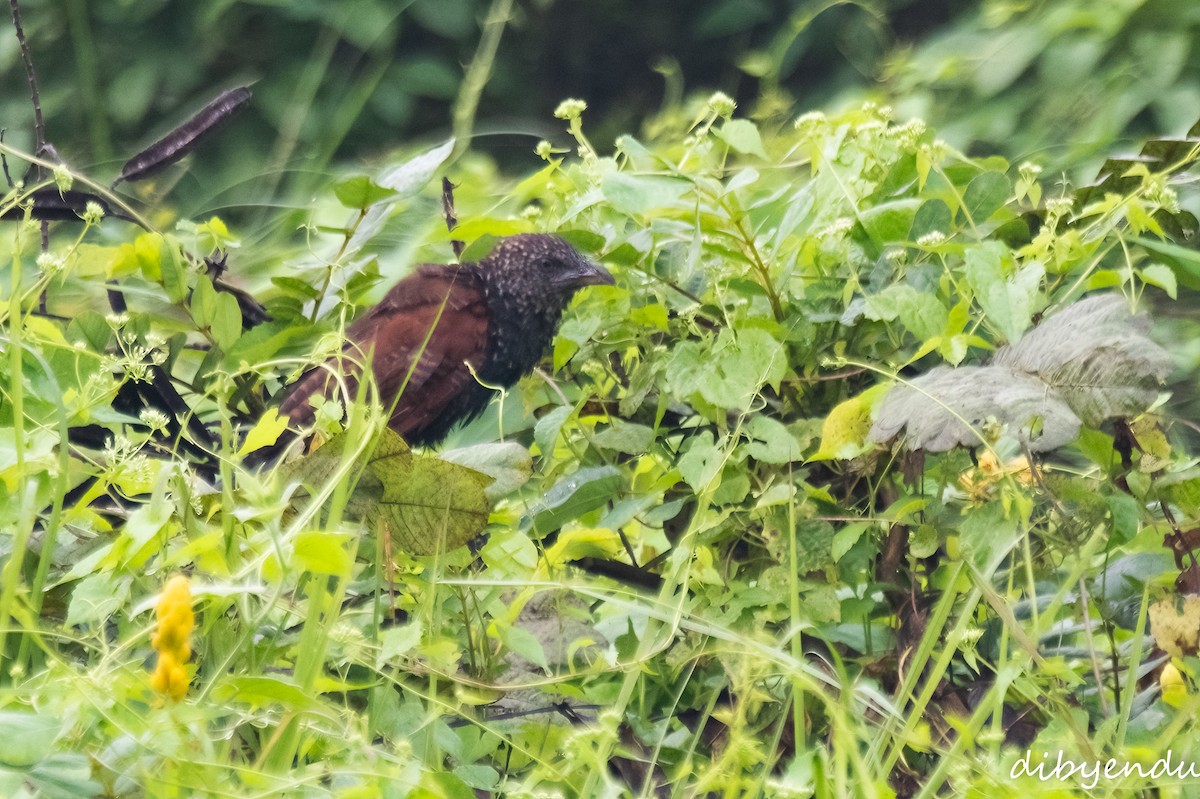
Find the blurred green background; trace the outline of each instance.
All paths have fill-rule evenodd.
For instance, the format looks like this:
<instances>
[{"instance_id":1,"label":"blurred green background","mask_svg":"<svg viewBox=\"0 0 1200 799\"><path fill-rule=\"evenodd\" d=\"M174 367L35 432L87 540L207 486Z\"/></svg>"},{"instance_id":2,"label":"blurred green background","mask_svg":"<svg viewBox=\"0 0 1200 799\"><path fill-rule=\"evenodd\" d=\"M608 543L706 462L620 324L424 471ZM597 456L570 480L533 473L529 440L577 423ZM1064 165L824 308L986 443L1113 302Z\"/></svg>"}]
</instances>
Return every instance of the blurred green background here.
<instances>
[{"instance_id":1,"label":"blurred green background","mask_svg":"<svg viewBox=\"0 0 1200 799\"><path fill-rule=\"evenodd\" d=\"M1200 3L1190 0L1056 0L1052 2L917 0L814 2L807 0L697 0L690 2L547 0L320 0L196 3L167 0L27 0L20 5L41 85L49 139L68 162L103 179L117 172L123 160L178 123L225 87L252 82L256 94L252 107L218 138L206 144L170 196L185 215L245 203L300 200L327 180L335 164L376 158L394 149L413 149L450 134L465 72L476 58L487 19L504 20L491 67L477 107L472 145L518 173L538 166L532 148L540 138L562 139L551 111L566 96L587 100L589 133L601 149L622 132L643 133L660 115L689 114L689 102L723 89L762 126L785 125L810 109L833 111L871 99L894 106L897 118L920 116L966 153L999 153L1084 175L1106 156L1150 135L1180 135L1200 114ZM0 62L6 86L0 108L9 143L29 147L32 116L15 36L0 39Z\"/></svg>"}]
</instances>

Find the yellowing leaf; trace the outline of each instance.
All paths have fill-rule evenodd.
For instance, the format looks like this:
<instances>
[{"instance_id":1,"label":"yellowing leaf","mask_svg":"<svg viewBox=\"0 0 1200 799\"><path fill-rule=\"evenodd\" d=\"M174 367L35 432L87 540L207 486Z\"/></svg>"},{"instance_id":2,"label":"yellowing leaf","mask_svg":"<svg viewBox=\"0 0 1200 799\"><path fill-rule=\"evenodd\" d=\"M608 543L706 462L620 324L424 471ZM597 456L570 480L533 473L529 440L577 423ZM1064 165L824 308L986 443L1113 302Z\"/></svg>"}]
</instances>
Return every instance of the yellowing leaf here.
<instances>
[{"instance_id":1,"label":"yellowing leaf","mask_svg":"<svg viewBox=\"0 0 1200 799\"><path fill-rule=\"evenodd\" d=\"M274 407L266 412L249 432L238 451L238 455L242 456L275 443L286 428L288 419L280 415Z\"/></svg>"},{"instance_id":2,"label":"yellowing leaf","mask_svg":"<svg viewBox=\"0 0 1200 799\"><path fill-rule=\"evenodd\" d=\"M850 459L858 456L869 448L867 436L871 428L871 409L877 399L889 388L885 383L869 389L858 396L844 401L833 408L822 425L821 442L817 453L810 460Z\"/></svg>"},{"instance_id":3,"label":"yellowing leaf","mask_svg":"<svg viewBox=\"0 0 1200 799\"><path fill-rule=\"evenodd\" d=\"M561 566L584 557L610 558L623 551L623 546L618 535L612 529L602 528L584 528L561 532L554 545L545 550L544 562L548 566Z\"/></svg>"}]
</instances>

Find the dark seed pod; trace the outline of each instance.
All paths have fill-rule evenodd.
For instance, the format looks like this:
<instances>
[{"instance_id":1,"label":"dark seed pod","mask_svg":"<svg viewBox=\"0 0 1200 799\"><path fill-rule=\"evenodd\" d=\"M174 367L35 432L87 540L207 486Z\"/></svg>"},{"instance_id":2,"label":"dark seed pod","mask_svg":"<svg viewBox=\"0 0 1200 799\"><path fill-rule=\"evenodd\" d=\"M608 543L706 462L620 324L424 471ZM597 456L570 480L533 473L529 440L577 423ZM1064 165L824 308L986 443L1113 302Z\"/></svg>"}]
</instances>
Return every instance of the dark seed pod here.
<instances>
[{"instance_id":1,"label":"dark seed pod","mask_svg":"<svg viewBox=\"0 0 1200 799\"><path fill-rule=\"evenodd\" d=\"M114 213L106 202L97 195L74 190L61 191L53 187L34 190L28 196L26 202L32 205L30 214L33 219L41 221L78 221L83 217L88 202L94 202L101 208L105 216L113 216ZM25 209L22 205L6 210L0 218L7 220L18 220L25 218ZM114 214L122 218L129 218L122 214Z\"/></svg>"},{"instance_id":2,"label":"dark seed pod","mask_svg":"<svg viewBox=\"0 0 1200 799\"><path fill-rule=\"evenodd\" d=\"M159 140L126 162L115 184L123 180L131 182L149 177L176 162L192 150L204 139L246 106L252 97L251 91L246 86L225 91L213 100L194 116Z\"/></svg>"}]
</instances>

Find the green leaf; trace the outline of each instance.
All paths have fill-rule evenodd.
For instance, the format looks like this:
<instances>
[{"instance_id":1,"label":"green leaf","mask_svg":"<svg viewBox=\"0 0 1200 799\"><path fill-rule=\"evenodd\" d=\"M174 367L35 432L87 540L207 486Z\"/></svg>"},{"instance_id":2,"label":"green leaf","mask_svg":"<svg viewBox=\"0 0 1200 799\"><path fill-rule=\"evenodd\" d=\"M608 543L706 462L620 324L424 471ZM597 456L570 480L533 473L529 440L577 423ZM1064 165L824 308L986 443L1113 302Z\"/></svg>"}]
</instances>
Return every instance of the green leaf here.
<instances>
[{"instance_id":1,"label":"green leaf","mask_svg":"<svg viewBox=\"0 0 1200 799\"><path fill-rule=\"evenodd\" d=\"M295 340L311 335L311 330L304 327L283 322L269 322L254 327L238 337L236 341L227 351L223 362L228 368L237 369L242 362L253 364L261 363L277 356L283 348Z\"/></svg>"},{"instance_id":2,"label":"green leaf","mask_svg":"<svg viewBox=\"0 0 1200 799\"><path fill-rule=\"evenodd\" d=\"M492 482L491 478L472 469L429 455L414 455L399 435L385 427L375 445L374 451L363 463L360 458L351 463L351 472L344 479L357 478L345 508L348 514L365 522L371 529L390 534L402 550L410 554L425 555L458 547L480 533L486 525L489 509L485 488ZM344 467L344 450L350 438L344 433L306 456L285 466L285 476L300 480L311 496L335 479ZM297 492L296 498L302 498L306 492Z\"/></svg>"},{"instance_id":3,"label":"green leaf","mask_svg":"<svg viewBox=\"0 0 1200 799\"><path fill-rule=\"evenodd\" d=\"M126 603L129 597L130 581L129 577L120 577L111 571L88 576L76 583L72 592L65 623L69 626L103 624Z\"/></svg>"},{"instance_id":4,"label":"green leaf","mask_svg":"<svg viewBox=\"0 0 1200 799\"><path fill-rule=\"evenodd\" d=\"M372 471L382 485L382 494L369 518L374 518L386 525L401 548L413 554L428 554L461 546L484 531L490 510L485 490L493 481L491 477L469 468L429 455L414 455L410 466L405 467L395 463L389 468L372 464Z\"/></svg>"},{"instance_id":5,"label":"green leaf","mask_svg":"<svg viewBox=\"0 0 1200 799\"><path fill-rule=\"evenodd\" d=\"M1175 274L1168 266L1161 264L1150 264L1139 269L1139 275L1145 283L1159 287L1172 299L1176 299L1177 293L1177 283Z\"/></svg>"},{"instance_id":6,"label":"green leaf","mask_svg":"<svg viewBox=\"0 0 1200 799\"><path fill-rule=\"evenodd\" d=\"M159 267L161 271L161 283L169 299L173 302L179 303L183 301L187 294L187 271L182 257L177 247L170 240L160 237L159 256Z\"/></svg>"},{"instance_id":7,"label":"green leaf","mask_svg":"<svg viewBox=\"0 0 1200 799\"><path fill-rule=\"evenodd\" d=\"M51 751L62 727L61 722L45 716L12 710L1 710L0 715L0 763L10 767L23 768L31 766L43 758Z\"/></svg>"},{"instance_id":8,"label":"green leaf","mask_svg":"<svg viewBox=\"0 0 1200 799\"><path fill-rule=\"evenodd\" d=\"M500 640L506 648L548 672L549 668L542 643L529 631L520 627L498 622L495 622L493 628Z\"/></svg>"},{"instance_id":9,"label":"green leaf","mask_svg":"<svg viewBox=\"0 0 1200 799\"><path fill-rule=\"evenodd\" d=\"M959 527L959 544L962 557L986 574L995 567L995 562L1012 548L1020 538L1016 521L1006 517L1003 502L991 502L983 505L966 516Z\"/></svg>"},{"instance_id":10,"label":"green leaf","mask_svg":"<svg viewBox=\"0 0 1200 799\"><path fill-rule=\"evenodd\" d=\"M1015 343L1030 325L1045 273L1044 267L1039 262L1029 262L1010 276L1006 275L1004 265L1013 263L1009 249L999 242L988 241L967 250L965 258L965 271L968 282L975 294L975 298L991 322L996 325L1005 340Z\"/></svg>"},{"instance_id":11,"label":"green leaf","mask_svg":"<svg viewBox=\"0 0 1200 799\"><path fill-rule=\"evenodd\" d=\"M1191 248L1143 237L1138 237L1131 240L1152 254L1173 270L1179 283L1189 288L1200 289L1200 251Z\"/></svg>"},{"instance_id":12,"label":"green leaf","mask_svg":"<svg viewBox=\"0 0 1200 799\"><path fill-rule=\"evenodd\" d=\"M290 710L317 713L324 717L329 718L329 709L316 697L284 677L247 675L227 677L218 683L214 691L214 700L224 703L243 703L253 708L281 707Z\"/></svg>"},{"instance_id":13,"label":"green leaf","mask_svg":"<svg viewBox=\"0 0 1200 799\"><path fill-rule=\"evenodd\" d=\"M667 379L680 397L691 397L698 394L704 401L719 408L733 408L748 409L759 391L765 384L777 389L787 369L786 355L783 345L768 332L759 328L744 328L735 333L731 328L724 328L712 345L707 347L698 342L685 342L675 347L667 363Z\"/></svg>"},{"instance_id":14,"label":"green leaf","mask_svg":"<svg viewBox=\"0 0 1200 799\"><path fill-rule=\"evenodd\" d=\"M214 341L224 351L228 351L237 341L242 333L242 319L241 310L235 297L227 292L220 292L216 298L216 306L210 328Z\"/></svg>"},{"instance_id":15,"label":"green leaf","mask_svg":"<svg viewBox=\"0 0 1200 799\"><path fill-rule=\"evenodd\" d=\"M618 418L612 418L610 426L596 432L592 439L593 445L605 449L609 449L629 454L642 454L648 451L654 441L654 430L647 426L623 421Z\"/></svg>"},{"instance_id":16,"label":"green leaf","mask_svg":"<svg viewBox=\"0 0 1200 799\"><path fill-rule=\"evenodd\" d=\"M877 205L860 213L858 218L874 243L881 246L888 244L907 240L917 212L921 204L918 199L903 199Z\"/></svg>"},{"instance_id":17,"label":"green leaf","mask_svg":"<svg viewBox=\"0 0 1200 799\"><path fill-rule=\"evenodd\" d=\"M850 459L860 455L869 448L868 435L871 429L871 411L878 399L888 391L890 386L885 383L873 387L859 395L841 402L830 411L823 423L820 444L817 452L811 460Z\"/></svg>"},{"instance_id":18,"label":"green leaf","mask_svg":"<svg viewBox=\"0 0 1200 799\"><path fill-rule=\"evenodd\" d=\"M709 431L704 431L691 438L676 465L682 477L697 494L702 493L721 470L724 460L724 452L715 446L713 434Z\"/></svg>"},{"instance_id":19,"label":"green leaf","mask_svg":"<svg viewBox=\"0 0 1200 799\"><path fill-rule=\"evenodd\" d=\"M395 666L396 659L414 650L419 646L423 632L423 626L420 619L413 619L407 623L381 630L379 636L380 650L376 662L376 667L381 670Z\"/></svg>"},{"instance_id":20,"label":"green leaf","mask_svg":"<svg viewBox=\"0 0 1200 799\"><path fill-rule=\"evenodd\" d=\"M439 771L441 772L425 772L422 777L422 783L418 790L408 795L416 799L476 799L476 794L461 778L451 772Z\"/></svg>"},{"instance_id":21,"label":"green leaf","mask_svg":"<svg viewBox=\"0 0 1200 799\"><path fill-rule=\"evenodd\" d=\"M1138 501L1126 494L1113 494L1107 497L1107 503L1112 519L1112 534L1108 543L1108 548L1112 549L1133 540L1138 531L1141 508Z\"/></svg>"},{"instance_id":22,"label":"green leaf","mask_svg":"<svg viewBox=\"0 0 1200 799\"><path fill-rule=\"evenodd\" d=\"M352 551L355 547L356 537L353 533L343 532L321 532L313 531L298 534L295 539L293 553L295 566L311 573L343 578L348 577L353 566L353 556Z\"/></svg>"},{"instance_id":23,"label":"green leaf","mask_svg":"<svg viewBox=\"0 0 1200 799\"><path fill-rule=\"evenodd\" d=\"M834 564L832 548L834 537L834 528L829 522L821 520L803 520L796 525L795 538L797 569L800 574L821 569Z\"/></svg>"},{"instance_id":24,"label":"green leaf","mask_svg":"<svg viewBox=\"0 0 1200 799\"><path fill-rule=\"evenodd\" d=\"M37 789L37 796L43 799L88 799L99 795L105 791L100 784L90 779L93 767L91 759L87 755L70 753L54 753L39 762L29 771L28 782Z\"/></svg>"},{"instance_id":25,"label":"green leaf","mask_svg":"<svg viewBox=\"0 0 1200 799\"><path fill-rule=\"evenodd\" d=\"M553 452L562 426L572 413L572 408L568 406L559 406L540 418L535 425L534 439L542 456L550 456Z\"/></svg>"},{"instance_id":26,"label":"green leaf","mask_svg":"<svg viewBox=\"0 0 1200 799\"><path fill-rule=\"evenodd\" d=\"M944 236L949 236L953 230L953 216L948 205L942 199L933 199L923 202L912 218L912 224L907 238L913 242L918 242L924 237L931 233L940 233Z\"/></svg>"},{"instance_id":27,"label":"green leaf","mask_svg":"<svg viewBox=\"0 0 1200 799\"><path fill-rule=\"evenodd\" d=\"M291 294L306 300L315 300L321 296L319 289L310 282L287 276L274 276L270 279L272 283Z\"/></svg>"},{"instance_id":28,"label":"green leaf","mask_svg":"<svg viewBox=\"0 0 1200 799\"><path fill-rule=\"evenodd\" d=\"M986 221L1007 202L1012 193L1012 188L1007 176L999 172L985 172L971 180L963 195L964 209L974 224L979 225Z\"/></svg>"},{"instance_id":29,"label":"green leaf","mask_svg":"<svg viewBox=\"0 0 1200 799\"><path fill-rule=\"evenodd\" d=\"M366 176L355 176L339 182L334 188L335 195L342 205L351 209L365 209L383 200L394 198L398 193L394 190L378 185Z\"/></svg>"},{"instance_id":30,"label":"green leaf","mask_svg":"<svg viewBox=\"0 0 1200 799\"><path fill-rule=\"evenodd\" d=\"M692 188L692 184L684 179L662 176L641 176L618 172L610 172L604 176L601 187L604 196L617 210L632 216L644 215L656 210L669 210Z\"/></svg>"},{"instance_id":31,"label":"green leaf","mask_svg":"<svg viewBox=\"0 0 1200 799\"><path fill-rule=\"evenodd\" d=\"M800 445L791 432L782 422L767 416L757 415L751 417L742 430L747 439L746 450L750 456L763 463L783 464L800 461L803 457Z\"/></svg>"},{"instance_id":32,"label":"green leaf","mask_svg":"<svg viewBox=\"0 0 1200 799\"><path fill-rule=\"evenodd\" d=\"M105 351L111 341L113 334L112 328L100 313L90 310L86 310L72 318L67 327L66 337L69 341L74 342L82 340L90 351L99 353Z\"/></svg>"},{"instance_id":33,"label":"green leaf","mask_svg":"<svg viewBox=\"0 0 1200 799\"><path fill-rule=\"evenodd\" d=\"M544 499L531 510L534 529L543 534L553 531L591 511L606 505L621 488L625 478L616 466L583 467L570 475L561 479L545 493Z\"/></svg>"},{"instance_id":34,"label":"green leaf","mask_svg":"<svg viewBox=\"0 0 1200 799\"><path fill-rule=\"evenodd\" d=\"M197 279L192 294L190 309L194 321L199 328L205 329L210 327L216 314L217 294L210 279L205 275L199 275Z\"/></svg>"},{"instance_id":35,"label":"green leaf","mask_svg":"<svg viewBox=\"0 0 1200 799\"><path fill-rule=\"evenodd\" d=\"M738 153L748 155L754 155L766 160L768 156L763 146L762 139L757 127L750 121L745 119L732 119L725 122L720 129L715 131L716 135Z\"/></svg>"}]
</instances>

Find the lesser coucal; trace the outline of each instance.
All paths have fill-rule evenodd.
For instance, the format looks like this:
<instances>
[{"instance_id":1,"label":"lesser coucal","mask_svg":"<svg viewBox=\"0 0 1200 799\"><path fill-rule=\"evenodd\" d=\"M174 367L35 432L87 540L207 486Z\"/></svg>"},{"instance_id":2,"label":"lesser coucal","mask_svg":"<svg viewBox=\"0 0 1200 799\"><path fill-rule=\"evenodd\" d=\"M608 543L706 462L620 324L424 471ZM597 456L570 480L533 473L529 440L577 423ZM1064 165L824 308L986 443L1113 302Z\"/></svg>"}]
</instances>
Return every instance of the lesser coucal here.
<instances>
[{"instance_id":1,"label":"lesser coucal","mask_svg":"<svg viewBox=\"0 0 1200 799\"><path fill-rule=\"evenodd\" d=\"M383 299L347 328L347 342L343 357L309 371L287 390L279 409L298 427L313 422L312 398L333 395L338 386L330 370L343 376L351 398L356 394L358 363L369 364L385 408L391 407L389 426L412 445L435 445L458 423L472 418L484 409L495 391L487 386L509 387L534 368L555 334L562 313L576 291L586 285L613 284L613 278L605 269L585 259L561 237L544 234L521 234L504 239L481 261L452 266L425 264L392 288Z\"/></svg>"}]
</instances>

